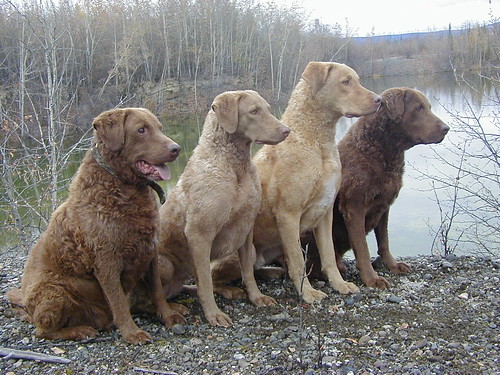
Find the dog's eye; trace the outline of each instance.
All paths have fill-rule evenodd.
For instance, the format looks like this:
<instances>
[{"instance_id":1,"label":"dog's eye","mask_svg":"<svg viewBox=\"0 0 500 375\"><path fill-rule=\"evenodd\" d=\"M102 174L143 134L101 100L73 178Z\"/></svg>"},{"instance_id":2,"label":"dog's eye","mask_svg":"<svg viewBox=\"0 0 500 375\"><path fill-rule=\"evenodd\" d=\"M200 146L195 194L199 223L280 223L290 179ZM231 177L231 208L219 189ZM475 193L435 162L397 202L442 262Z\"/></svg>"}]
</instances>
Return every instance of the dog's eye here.
<instances>
[{"instance_id":1,"label":"dog's eye","mask_svg":"<svg viewBox=\"0 0 500 375\"><path fill-rule=\"evenodd\" d=\"M350 81L349 80L346 80L342 81L342 84L347 86L348 84L349 86Z\"/></svg>"},{"instance_id":2,"label":"dog's eye","mask_svg":"<svg viewBox=\"0 0 500 375\"><path fill-rule=\"evenodd\" d=\"M415 109L419 112L422 111L424 108L422 104L421 104Z\"/></svg>"},{"instance_id":3,"label":"dog's eye","mask_svg":"<svg viewBox=\"0 0 500 375\"><path fill-rule=\"evenodd\" d=\"M249 112L253 115L256 115L258 113L258 109L254 109Z\"/></svg>"},{"instance_id":4,"label":"dog's eye","mask_svg":"<svg viewBox=\"0 0 500 375\"><path fill-rule=\"evenodd\" d=\"M145 128L140 128L139 127L138 132L141 134L145 133Z\"/></svg>"}]
</instances>

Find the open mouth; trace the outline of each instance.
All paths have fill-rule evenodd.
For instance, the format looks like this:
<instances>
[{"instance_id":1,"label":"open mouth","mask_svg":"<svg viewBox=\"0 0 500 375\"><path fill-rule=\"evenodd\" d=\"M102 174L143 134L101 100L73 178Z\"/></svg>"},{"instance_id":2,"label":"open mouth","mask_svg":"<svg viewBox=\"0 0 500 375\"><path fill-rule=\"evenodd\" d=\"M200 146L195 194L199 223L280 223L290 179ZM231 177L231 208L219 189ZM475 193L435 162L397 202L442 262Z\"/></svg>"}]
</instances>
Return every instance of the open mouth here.
<instances>
[{"instance_id":1,"label":"open mouth","mask_svg":"<svg viewBox=\"0 0 500 375\"><path fill-rule=\"evenodd\" d=\"M170 179L171 175L169 167L165 164L159 164L155 165L143 160L139 160L141 161L136 162L136 166L137 170L147 178L155 181L166 180Z\"/></svg>"}]
</instances>

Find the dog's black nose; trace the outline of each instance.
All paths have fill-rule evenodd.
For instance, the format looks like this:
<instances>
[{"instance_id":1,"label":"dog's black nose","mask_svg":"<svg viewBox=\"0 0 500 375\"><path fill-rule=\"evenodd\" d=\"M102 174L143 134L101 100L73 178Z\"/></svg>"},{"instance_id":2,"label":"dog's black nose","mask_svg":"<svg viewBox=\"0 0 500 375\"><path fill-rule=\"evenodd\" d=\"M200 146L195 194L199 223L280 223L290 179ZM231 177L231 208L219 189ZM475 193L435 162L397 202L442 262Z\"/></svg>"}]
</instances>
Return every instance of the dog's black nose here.
<instances>
[{"instance_id":1,"label":"dog's black nose","mask_svg":"<svg viewBox=\"0 0 500 375\"><path fill-rule=\"evenodd\" d=\"M177 144L173 144L168 147L168 150L172 156L178 156L181 150L181 147Z\"/></svg>"}]
</instances>

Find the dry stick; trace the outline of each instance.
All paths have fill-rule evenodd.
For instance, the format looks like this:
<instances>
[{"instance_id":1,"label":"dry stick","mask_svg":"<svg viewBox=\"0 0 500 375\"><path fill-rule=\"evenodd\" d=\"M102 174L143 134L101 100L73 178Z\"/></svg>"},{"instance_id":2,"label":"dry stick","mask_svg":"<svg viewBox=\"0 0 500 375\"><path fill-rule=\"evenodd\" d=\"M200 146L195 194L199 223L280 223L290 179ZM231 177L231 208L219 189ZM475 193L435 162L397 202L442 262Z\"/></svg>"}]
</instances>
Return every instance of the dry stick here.
<instances>
[{"instance_id":1,"label":"dry stick","mask_svg":"<svg viewBox=\"0 0 500 375\"><path fill-rule=\"evenodd\" d=\"M69 359L48 355L42 353L38 353L30 351L19 350L0 347L0 356L4 356L3 360L8 359L21 359L41 361L45 362L67 364L72 361Z\"/></svg>"},{"instance_id":2,"label":"dry stick","mask_svg":"<svg viewBox=\"0 0 500 375\"><path fill-rule=\"evenodd\" d=\"M177 375L177 373L173 372L166 371L160 370L156 370L140 367L134 367L134 371L140 372L157 374L166 375Z\"/></svg>"}]
</instances>

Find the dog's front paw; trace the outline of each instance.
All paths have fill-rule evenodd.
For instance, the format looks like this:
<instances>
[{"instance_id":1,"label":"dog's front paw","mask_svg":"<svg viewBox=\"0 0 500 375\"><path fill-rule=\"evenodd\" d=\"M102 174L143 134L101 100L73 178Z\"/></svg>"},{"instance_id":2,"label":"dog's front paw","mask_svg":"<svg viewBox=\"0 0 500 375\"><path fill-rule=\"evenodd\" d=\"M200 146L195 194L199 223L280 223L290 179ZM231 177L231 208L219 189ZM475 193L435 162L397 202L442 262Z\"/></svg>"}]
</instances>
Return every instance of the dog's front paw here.
<instances>
[{"instance_id":1,"label":"dog's front paw","mask_svg":"<svg viewBox=\"0 0 500 375\"><path fill-rule=\"evenodd\" d=\"M393 266L387 267L392 273L397 274L408 273L411 271L411 267L407 264L403 262L396 262Z\"/></svg>"},{"instance_id":2,"label":"dog's front paw","mask_svg":"<svg viewBox=\"0 0 500 375\"><path fill-rule=\"evenodd\" d=\"M174 311L182 315L186 315L189 314L189 309L185 306L183 304L173 303L169 303L169 307Z\"/></svg>"},{"instance_id":3,"label":"dog's front paw","mask_svg":"<svg viewBox=\"0 0 500 375\"><path fill-rule=\"evenodd\" d=\"M232 325L232 320L224 313L220 310L219 310L212 313L205 313L206 318L211 325L213 326L217 326L228 327Z\"/></svg>"},{"instance_id":4,"label":"dog's front paw","mask_svg":"<svg viewBox=\"0 0 500 375\"><path fill-rule=\"evenodd\" d=\"M335 284L331 283L331 287L337 291L341 294L352 294L357 293L359 292L359 288L354 284L350 282L341 281L341 282Z\"/></svg>"},{"instance_id":5,"label":"dog's front paw","mask_svg":"<svg viewBox=\"0 0 500 375\"><path fill-rule=\"evenodd\" d=\"M175 311L161 317L163 321L166 326L171 328L172 327L176 324L185 324L186 322L184 315L176 311Z\"/></svg>"},{"instance_id":6,"label":"dog's front paw","mask_svg":"<svg viewBox=\"0 0 500 375\"><path fill-rule=\"evenodd\" d=\"M71 331L73 341L74 340L82 340L96 337L98 335L98 331L93 328L89 326L78 326L73 328Z\"/></svg>"},{"instance_id":7,"label":"dog's front paw","mask_svg":"<svg viewBox=\"0 0 500 375\"><path fill-rule=\"evenodd\" d=\"M261 295L255 297L251 299L252 303L258 307L270 306L276 304L276 300L273 298L263 294L259 294Z\"/></svg>"},{"instance_id":8,"label":"dog's front paw","mask_svg":"<svg viewBox=\"0 0 500 375\"><path fill-rule=\"evenodd\" d=\"M302 295L302 298L306 303L311 304L313 303L322 301L323 299L327 297L327 296L328 295L321 291L311 288L312 289L305 290Z\"/></svg>"},{"instance_id":9,"label":"dog's front paw","mask_svg":"<svg viewBox=\"0 0 500 375\"><path fill-rule=\"evenodd\" d=\"M387 289L390 285L390 283L383 277L377 275L377 276L371 278L367 280L363 280L366 286L374 288L383 289Z\"/></svg>"},{"instance_id":10,"label":"dog's front paw","mask_svg":"<svg viewBox=\"0 0 500 375\"><path fill-rule=\"evenodd\" d=\"M152 342L152 338L148 332L142 330L138 330L133 332L123 333L123 337L126 342L130 344L139 345L140 345Z\"/></svg>"},{"instance_id":11,"label":"dog's front paw","mask_svg":"<svg viewBox=\"0 0 500 375\"><path fill-rule=\"evenodd\" d=\"M242 299L246 297L246 294L244 290L240 288L224 285L216 285L218 286L214 286L214 291L225 298L231 300L238 299Z\"/></svg>"}]
</instances>

